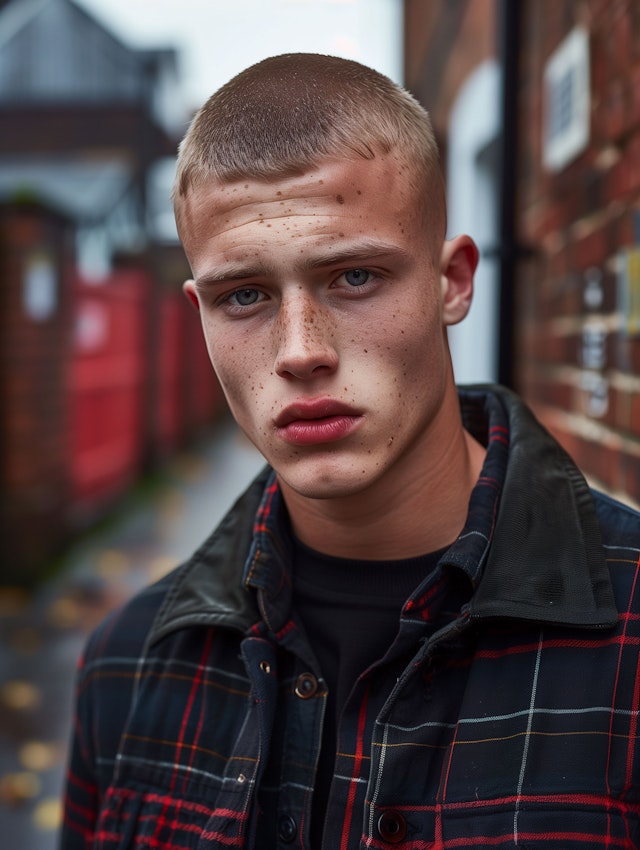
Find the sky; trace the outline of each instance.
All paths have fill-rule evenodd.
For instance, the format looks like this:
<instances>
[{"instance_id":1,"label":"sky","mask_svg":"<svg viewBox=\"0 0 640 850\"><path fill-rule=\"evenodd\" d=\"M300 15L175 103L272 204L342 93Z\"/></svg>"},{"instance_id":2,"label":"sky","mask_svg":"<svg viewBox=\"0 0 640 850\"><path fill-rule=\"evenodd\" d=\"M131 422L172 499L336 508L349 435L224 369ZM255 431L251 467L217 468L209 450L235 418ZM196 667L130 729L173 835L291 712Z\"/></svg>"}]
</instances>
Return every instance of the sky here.
<instances>
[{"instance_id":1,"label":"sky","mask_svg":"<svg viewBox=\"0 0 640 850\"><path fill-rule=\"evenodd\" d=\"M180 74L185 96L185 107L190 110L201 105L213 91L242 69L267 56L285 52L300 51L327 53L355 59L375 68L402 83L402 0L74 0L96 16L127 44L136 47L176 47L179 51Z\"/></svg>"}]
</instances>

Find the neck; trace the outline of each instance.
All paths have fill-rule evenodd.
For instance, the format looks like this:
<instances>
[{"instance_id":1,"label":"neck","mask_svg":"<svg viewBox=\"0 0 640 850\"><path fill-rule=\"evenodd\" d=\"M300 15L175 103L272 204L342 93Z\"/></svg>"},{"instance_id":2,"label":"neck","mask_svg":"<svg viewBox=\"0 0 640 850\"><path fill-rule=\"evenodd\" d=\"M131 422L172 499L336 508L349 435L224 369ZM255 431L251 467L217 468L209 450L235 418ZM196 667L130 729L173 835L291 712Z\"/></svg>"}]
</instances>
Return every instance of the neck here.
<instances>
[{"instance_id":1,"label":"neck","mask_svg":"<svg viewBox=\"0 0 640 850\"><path fill-rule=\"evenodd\" d=\"M480 474L485 454L484 448L464 430L458 415L456 427L452 428L448 417L442 433L424 441L418 449L410 452L383 478L359 493L334 499L311 499L298 494L281 481L281 486L296 536L308 546L320 552L338 557L377 560L392 560L419 556L449 546L461 531L466 519L470 494Z\"/></svg>"}]
</instances>

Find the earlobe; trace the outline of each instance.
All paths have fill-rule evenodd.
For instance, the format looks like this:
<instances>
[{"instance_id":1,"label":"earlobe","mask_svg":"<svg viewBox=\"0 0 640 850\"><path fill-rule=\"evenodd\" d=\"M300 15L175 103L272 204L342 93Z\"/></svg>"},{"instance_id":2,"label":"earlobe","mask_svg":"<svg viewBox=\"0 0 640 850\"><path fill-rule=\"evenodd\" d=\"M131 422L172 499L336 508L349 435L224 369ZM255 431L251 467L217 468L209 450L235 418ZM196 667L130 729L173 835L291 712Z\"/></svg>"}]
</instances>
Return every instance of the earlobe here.
<instances>
[{"instance_id":1,"label":"earlobe","mask_svg":"<svg viewBox=\"0 0 640 850\"><path fill-rule=\"evenodd\" d=\"M473 294L473 280L479 257L478 248L469 236L463 235L444 242L441 258L441 275L443 299L443 319L445 325L453 325L463 320L466 316L470 308Z\"/></svg>"},{"instance_id":2,"label":"earlobe","mask_svg":"<svg viewBox=\"0 0 640 850\"><path fill-rule=\"evenodd\" d=\"M184 282L182 289L187 298L194 308L199 312L200 310L199 300L198 299L194 280L191 279Z\"/></svg>"}]
</instances>

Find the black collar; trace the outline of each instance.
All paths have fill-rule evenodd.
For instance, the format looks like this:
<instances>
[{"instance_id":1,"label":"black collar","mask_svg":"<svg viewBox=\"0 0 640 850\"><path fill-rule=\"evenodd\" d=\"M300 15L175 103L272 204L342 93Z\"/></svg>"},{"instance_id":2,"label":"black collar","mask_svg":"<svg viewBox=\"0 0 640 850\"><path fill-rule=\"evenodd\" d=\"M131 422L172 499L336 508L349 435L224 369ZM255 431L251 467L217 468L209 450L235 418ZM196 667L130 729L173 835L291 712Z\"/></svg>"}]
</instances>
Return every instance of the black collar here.
<instances>
[{"instance_id":1,"label":"black collar","mask_svg":"<svg viewBox=\"0 0 640 850\"><path fill-rule=\"evenodd\" d=\"M593 628L613 626L618 619L592 495L583 477L569 457L512 392L496 386L461 388L460 398L465 426L482 440L496 421L505 421L509 436L508 460L493 535L472 570L452 560L452 566L465 568L476 589L467 609L472 619L507 618ZM207 541L170 579L171 584L150 636L151 644L176 629L194 625L223 626L246 632L260 617L255 591L242 578L268 566L269 557L253 525L272 471L265 468Z\"/></svg>"}]
</instances>

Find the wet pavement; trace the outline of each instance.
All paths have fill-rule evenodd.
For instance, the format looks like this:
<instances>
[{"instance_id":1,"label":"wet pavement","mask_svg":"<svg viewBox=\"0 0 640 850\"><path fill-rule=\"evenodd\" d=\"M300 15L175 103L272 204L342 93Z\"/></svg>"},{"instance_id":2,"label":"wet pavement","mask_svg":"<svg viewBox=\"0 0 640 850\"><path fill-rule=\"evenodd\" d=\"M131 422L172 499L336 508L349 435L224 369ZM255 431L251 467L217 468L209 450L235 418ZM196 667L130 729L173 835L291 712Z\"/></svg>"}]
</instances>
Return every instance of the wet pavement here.
<instances>
[{"instance_id":1,"label":"wet pavement","mask_svg":"<svg viewBox=\"0 0 640 850\"><path fill-rule=\"evenodd\" d=\"M113 608L126 600L139 588L155 580L192 553L264 462L231 422L223 422L209 441L175 458L152 487L129 497L108 526L84 536L71 547L55 577L30 595L15 588L0 587L0 849L5 850L54 850L57 846L61 796L71 722L72 696L76 661L91 629Z\"/></svg>"}]
</instances>

